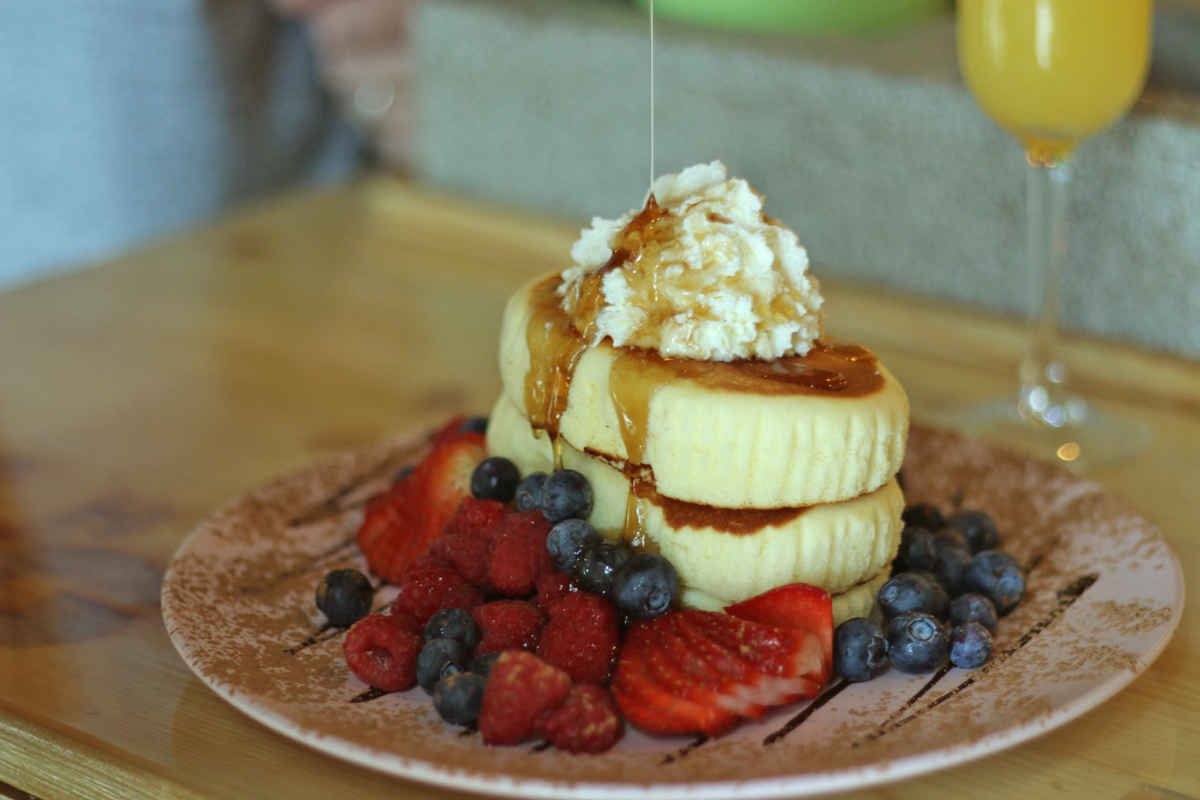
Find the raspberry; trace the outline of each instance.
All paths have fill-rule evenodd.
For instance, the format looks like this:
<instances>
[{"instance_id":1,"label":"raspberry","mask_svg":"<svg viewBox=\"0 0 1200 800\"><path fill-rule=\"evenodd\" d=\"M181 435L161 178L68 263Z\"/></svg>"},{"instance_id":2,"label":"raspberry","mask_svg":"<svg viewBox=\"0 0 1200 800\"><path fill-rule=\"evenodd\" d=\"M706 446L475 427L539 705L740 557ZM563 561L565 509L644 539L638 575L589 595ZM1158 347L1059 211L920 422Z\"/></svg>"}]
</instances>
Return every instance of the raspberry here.
<instances>
[{"instance_id":1,"label":"raspberry","mask_svg":"<svg viewBox=\"0 0 1200 800\"><path fill-rule=\"evenodd\" d=\"M472 613L477 624L484 633L484 638L472 653L476 657L489 653L513 649L532 650L536 648L547 619L546 612L532 603L516 600L499 600L479 606Z\"/></svg>"},{"instance_id":2,"label":"raspberry","mask_svg":"<svg viewBox=\"0 0 1200 800\"><path fill-rule=\"evenodd\" d=\"M611 677L617 657L620 640L616 611L612 603L604 597L588 592L581 591L569 594L550 610L550 621L543 632L537 652L547 662L566 671L576 681L582 683L606 684Z\"/></svg>"},{"instance_id":3,"label":"raspberry","mask_svg":"<svg viewBox=\"0 0 1200 800\"><path fill-rule=\"evenodd\" d=\"M470 583L486 591L491 588L488 577L490 562L490 540L481 534L461 533L449 533L434 541L429 550L430 554L451 564L461 572Z\"/></svg>"},{"instance_id":4,"label":"raspberry","mask_svg":"<svg viewBox=\"0 0 1200 800\"><path fill-rule=\"evenodd\" d=\"M570 573L553 570L545 573L538 577L536 603L545 610L550 611L552 606L559 602L570 593L580 591L573 577Z\"/></svg>"},{"instance_id":5,"label":"raspberry","mask_svg":"<svg viewBox=\"0 0 1200 800\"><path fill-rule=\"evenodd\" d=\"M506 514L506 509L503 503L495 500L478 499L468 496L458 507L446 524L445 534L463 533L484 536L489 538Z\"/></svg>"},{"instance_id":6,"label":"raspberry","mask_svg":"<svg viewBox=\"0 0 1200 800\"><path fill-rule=\"evenodd\" d=\"M571 687L571 679L565 672L550 665L530 653L517 650L502 652L493 667L485 688L478 725L484 743L494 745L508 745L521 743L533 735L536 721L546 712L556 707Z\"/></svg>"},{"instance_id":7,"label":"raspberry","mask_svg":"<svg viewBox=\"0 0 1200 800\"><path fill-rule=\"evenodd\" d=\"M553 562L546 548L546 541L551 525L539 511L529 511L508 516L499 527L492 541L489 578L498 591L509 597L527 596L534 591L539 575L553 569Z\"/></svg>"},{"instance_id":8,"label":"raspberry","mask_svg":"<svg viewBox=\"0 0 1200 800\"><path fill-rule=\"evenodd\" d=\"M437 611L447 608L460 608L469 612L484 601L483 592L473 585L455 568L432 556L423 556L410 563L402 572L400 592L392 606L393 613L409 613L423 625Z\"/></svg>"},{"instance_id":9,"label":"raspberry","mask_svg":"<svg viewBox=\"0 0 1200 800\"><path fill-rule=\"evenodd\" d=\"M615 700L608 689L596 685L578 684L572 686L559 705L538 719L534 727L534 732L550 741L556 748L572 753L599 753L610 749L623 734L623 722Z\"/></svg>"},{"instance_id":10,"label":"raspberry","mask_svg":"<svg viewBox=\"0 0 1200 800\"><path fill-rule=\"evenodd\" d=\"M347 664L355 675L371 686L386 691L401 691L409 688L416 683L416 664L417 656L424 644L424 637L419 633L420 628L411 617L404 615L373 614L356 623L348 632L342 646Z\"/></svg>"}]
</instances>

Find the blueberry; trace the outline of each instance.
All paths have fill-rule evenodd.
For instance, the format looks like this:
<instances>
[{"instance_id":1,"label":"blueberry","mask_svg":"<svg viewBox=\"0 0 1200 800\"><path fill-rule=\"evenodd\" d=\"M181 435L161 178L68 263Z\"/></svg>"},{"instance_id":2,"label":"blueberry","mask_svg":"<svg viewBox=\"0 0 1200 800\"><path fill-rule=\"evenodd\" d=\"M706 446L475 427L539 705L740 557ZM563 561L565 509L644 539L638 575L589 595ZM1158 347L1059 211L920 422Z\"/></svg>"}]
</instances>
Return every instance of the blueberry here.
<instances>
[{"instance_id":1,"label":"blueberry","mask_svg":"<svg viewBox=\"0 0 1200 800\"><path fill-rule=\"evenodd\" d=\"M481 676L486 679L489 676L493 666L501 653L499 652L494 652L481 655L476 657L469 662L467 671Z\"/></svg>"},{"instance_id":2,"label":"blueberry","mask_svg":"<svg viewBox=\"0 0 1200 800\"><path fill-rule=\"evenodd\" d=\"M581 474L573 470L560 470L550 475L543 486L542 510L547 520L553 523L569 518L586 519L591 513L593 502L592 488L586 478Z\"/></svg>"},{"instance_id":3,"label":"blueberry","mask_svg":"<svg viewBox=\"0 0 1200 800\"><path fill-rule=\"evenodd\" d=\"M517 511L521 512L540 509L542 504L543 488L548 475L543 472L535 472L528 475L518 483L515 495L516 507Z\"/></svg>"},{"instance_id":4,"label":"blueberry","mask_svg":"<svg viewBox=\"0 0 1200 800\"><path fill-rule=\"evenodd\" d=\"M935 553L940 557L941 553L948 549L959 549L968 550L968 545L960 532L953 528L946 527L936 533L933 540Z\"/></svg>"},{"instance_id":5,"label":"blueberry","mask_svg":"<svg viewBox=\"0 0 1200 800\"><path fill-rule=\"evenodd\" d=\"M466 652L471 652L479 643L481 638L479 629L470 613L462 609L456 608L447 608L436 612L427 622L424 632L426 642L441 638L453 639L459 643Z\"/></svg>"},{"instance_id":6,"label":"blueberry","mask_svg":"<svg viewBox=\"0 0 1200 800\"><path fill-rule=\"evenodd\" d=\"M316 590L315 600L317 608L326 616L330 624L336 627L347 627L362 619L370 613L374 591L370 582L364 574L354 569L346 568L332 571L324 576Z\"/></svg>"},{"instance_id":7,"label":"blueberry","mask_svg":"<svg viewBox=\"0 0 1200 800\"><path fill-rule=\"evenodd\" d=\"M455 725L466 726L474 724L479 718L486 681L483 676L470 672L460 672L444 677L435 684L432 691L434 707L442 718L447 722Z\"/></svg>"},{"instance_id":8,"label":"blueberry","mask_svg":"<svg viewBox=\"0 0 1200 800\"><path fill-rule=\"evenodd\" d=\"M612 586L614 574L621 565L632 556L633 551L627 546L605 542L601 542L584 549L572 570L581 589L598 594L608 594Z\"/></svg>"},{"instance_id":9,"label":"blueberry","mask_svg":"<svg viewBox=\"0 0 1200 800\"><path fill-rule=\"evenodd\" d=\"M999 550L986 550L974 555L965 573L965 584L968 591L984 595L994 602L997 613L1001 616L1007 615L1020 603L1025 591L1025 574L1014 557Z\"/></svg>"},{"instance_id":10,"label":"blueberry","mask_svg":"<svg viewBox=\"0 0 1200 800\"><path fill-rule=\"evenodd\" d=\"M905 673L920 673L932 670L939 666L946 657L949 647L949 641L945 628L937 619L928 614L917 612L907 612L892 619L887 628L888 657L893 666Z\"/></svg>"},{"instance_id":11,"label":"blueberry","mask_svg":"<svg viewBox=\"0 0 1200 800\"><path fill-rule=\"evenodd\" d=\"M848 682L861 682L870 680L878 676L887 665L887 641L882 629L875 621L864 617L858 617L847 620L837 627L834 636L834 669Z\"/></svg>"},{"instance_id":12,"label":"blueberry","mask_svg":"<svg viewBox=\"0 0 1200 800\"><path fill-rule=\"evenodd\" d=\"M570 518L557 523L552 528L547 536L546 547L556 567L564 571L571 571L585 548L600 543L603 539L592 526L582 519Z\"/></svg>"},{"instance_id":13,"label":"blueberry","mask_svg":"<svg viewBox=\"0 0 1200 800\"><path fill-rule=\"evenodd\" d=\"M926 504L914 504L906 507L902 513L902 520L906 526L920 527L930 531L938 531L946 526L946 521L941 511L934 506Z\"/></svg>"},{"instance_id":14,"label":"blueberry","mask_svg":"<svg viewBox=\"0 0 1200 800\"><path fill-rule=\"evenodd\" d=\"M463 433L472 432L486 435L488 426L488 417L484 416L475 416L467 419L460 427L459 431Z\"/></svg>"},{"instance_id":15,"label":"blueberry","mask_svg":"<svg viewBox=\"0 0 1200 800\"><path fill-rule=\"evenodd\" d=\"M915 570L933 570L937 563L937 558L932 534L924 528L912 526L906 526L903 531L899 550L897 558L905 568Z\"/></svg>"},{"instance_id":16,"label":"blueberry","mask_svg":"<svg viewBox=\"0 0 1200 800\"><path fill-rule=\"evenodd\" d=\"M439 638L428 641L417 656L416 671L418 684L431 694L435 684L448 675L464 671L468 660L467 653L458 641L446 638Z\"/></svg>"},{"instance_id":17,"label":"blueberry","mask_svg":"<svg viewBox=\"0 0 1200 800\"><path fill-rule=\"evenodd\" d=\"M955 627L950 636L950 646L949 655L950 661L954 666L965 669L977 669L985 664L991 656L993 649L992 637L987 628L978 622L968 621Z\"/></svg>"},{"instance_id":18,"label":"blueberry","mask_svg":"<svg viewBox=\"0 0 1200 800\"><path fill-rule=\"evenodd\" d=\"M950 607L949 620L951 624L957 626L969 622L977 622L990 631L994 630L997 624L997 616L994 604L987 597L980 594L963 594L953 600Z\"/></svg>"},{"instance_id":19,"label":"blueberry","mask_svg":"<svg viewBox=\"0 0 1200 800\"><path fill-rule=\"evenodd\" d=\"M968 548L973 554L986 550L992 550L998 548L1000 544L1000 537L996 524L988 514L982 511L966 511L957 515L949 522L949 526L954 530L960 533L966 542Z\"/></svg>"},{"instance_id":20,"label":"blueberry","mask_svg":"<svg viewBox=\"0 0 1200 800\"><path fill-rule=\"evenodd\" d=\"M965 548L946 547L939 552L939 562L935 572L937 579L952 597L956 597L966 591L965 582L965 573L972 557Z\"/></svg>"},{"instance_id":21,"label":"blueberry","mask_svg":"<svg viewBox=\"0 0 1200 800\"><path fill-rule=\"evenodd\" d=\"M878 605L885 618L889 620L903 613L914 611L933 613L935 606L935 591L932 583L922 573L906 572L892 577L880 588L877 599Z\"/></svg>"},{"instance_id":22,"label":"blueberry","mask_svg":"<svg viewBox=\"0 0 1200 800\"><path fill-rule=\"evenodd\" d=\"M396 472L391 482L396 483L409 476L415 471L415 467L410 465L402 468Z\"/></svg>"},{"instance_id":23,"label":"blueberry","mask_svg":"<svg viewBox=\"0 0 1200 800\"><path fill-rule=\"evenodd\" d=\"M491 499L507 503L513 499L520 479L519 470L513 462L503 457L495 456L483 460L474 470L471 477L471 491L473 496L480 499Z\"/></svg>"},{"instance_id":24,"label":"blueberry","mask_svg":"<svg viewBox=\"0 0 1200 800\"><path fill-rule=\"evenodd\" d=\"M680 593L680 581L677 571L668 559L660 554L641 552L631 556L620 565L613 576L611 590L612 598L618 609L632 620L647 619L665 613Z\"/></svg>"}]
</instances>

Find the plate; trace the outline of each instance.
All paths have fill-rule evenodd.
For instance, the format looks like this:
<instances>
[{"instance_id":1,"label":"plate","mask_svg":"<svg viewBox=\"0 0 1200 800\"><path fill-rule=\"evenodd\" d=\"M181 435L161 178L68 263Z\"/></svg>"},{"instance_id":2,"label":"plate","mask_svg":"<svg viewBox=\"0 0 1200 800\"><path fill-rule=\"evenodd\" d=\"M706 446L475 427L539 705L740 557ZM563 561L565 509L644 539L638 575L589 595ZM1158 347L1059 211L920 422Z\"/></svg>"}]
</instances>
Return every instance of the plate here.
<instances>
[{"instance_id":1,"label":"plate","mask_svg":"<svg viewBox=\"0 0 1200 800\"><path fill-rule=\"evenodd\" d=\"M485 747L478 736L443 724L421 689L379 696L349 672L341 656L342 632L325 628L313 600L316 583L326 571L347 565L366 569L353 541L365 499L386 485L396 470L420 457L424 437L407 437L348 452L257 489L202 523L177 551L163 581L163 613L171 639L191 670L220 696L268 728L333 756L385 773L448 788L515 797L633 798L766 798L814 794L893 781L961 763L1018 744L1081 715L1132 682L1165 647L1182 614L1183 584L1179 563L1157 529L1095 483L975 440L913 426L903 475L909 501L989 511L1000 525L1005 547L1029 569L1027 598L997 629L993 661L978 671L948 669L913 677L892 670L870 683L832 685L811 704L786 707L713 740L647 736L631 728L615 749L598 756L576 756L535 747ZM376 598L382 607L396 592L384 586Z\"/></svg>"}]
</instances>

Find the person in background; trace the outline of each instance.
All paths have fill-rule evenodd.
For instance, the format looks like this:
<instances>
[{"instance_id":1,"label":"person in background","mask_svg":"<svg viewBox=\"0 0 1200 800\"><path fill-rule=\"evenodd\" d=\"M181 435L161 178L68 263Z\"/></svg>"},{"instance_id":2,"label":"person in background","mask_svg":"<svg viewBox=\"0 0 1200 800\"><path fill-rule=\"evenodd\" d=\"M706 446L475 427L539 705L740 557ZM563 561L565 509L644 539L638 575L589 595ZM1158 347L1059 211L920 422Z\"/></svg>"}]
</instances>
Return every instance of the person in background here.
<instances>
[{"instance_id":1,"label":"person in background","mask_svg":"<svg viewBox=\"0 0 1200 800\"><path fill-rule=\"evenodd\" d=\"M109 258L142 242L192 226L237 203L300 182L326 182L349 176L371 151L387 165L403 168L409 151L408 102L410 95L407 31L414 0L178 0L144 3L121 0L6 0L0 4L0 291Z\"/></svg>"}]
</instances>

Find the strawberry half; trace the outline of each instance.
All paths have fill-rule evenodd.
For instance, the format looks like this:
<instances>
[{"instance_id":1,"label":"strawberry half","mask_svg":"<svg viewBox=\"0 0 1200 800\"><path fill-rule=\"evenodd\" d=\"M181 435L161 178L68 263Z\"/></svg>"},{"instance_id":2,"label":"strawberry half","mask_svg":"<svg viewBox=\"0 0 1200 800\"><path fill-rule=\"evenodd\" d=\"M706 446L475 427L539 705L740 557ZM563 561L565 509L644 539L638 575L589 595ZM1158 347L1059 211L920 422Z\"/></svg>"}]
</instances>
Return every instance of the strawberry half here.
<instances>
[{"instance_id":1,"label":"strawberry half","mask_svg":"<svg viewBox=\"0 0 1200 800\"><path fill-rule=\"evenodd\" d=\"M627 633L612 686L612 691L623 714L629 722L650 733L659 734L677 734L704 733L715 736L725 731L737 721L737 715L729 711L710 705L691 702L675 695L658 683L642 655L645 639L646 628L636 625Z\"/></svg>"},{"instance_id":2,"label":"strawberry half","mask_svg":"<svg viewBox=\"0 0 1200 800\"><path fill-rule=\"evenodd\" d=\"M464 499L470 496L470 478L474 469L486 456L485 437L480 433L462 430L463 417L454 418L432 438L430 451L414 471L368 502L357 539L372 571L389 582L398 583L405 566L426 552L431 543L441 535L446 525Z\"/></svg>"},{"instance_id":3,"label":"strawberry half","mask_svg":"<svg viewBox=\"0 0 1200 800\"><path fill-rule=\"evenodd\" d=\"M824 653L822 683L832 675L833 639L832 605L830 595L818 587L807 584L794 583L776 588L737 604L724 608L727 614L750 621L781 627L806 631L816 636Z\"/></svg>"}]
</instances>

